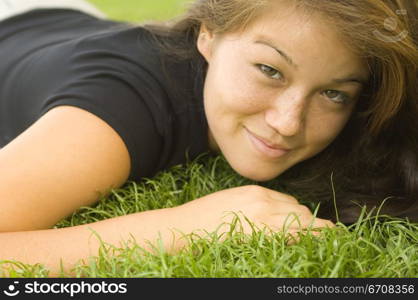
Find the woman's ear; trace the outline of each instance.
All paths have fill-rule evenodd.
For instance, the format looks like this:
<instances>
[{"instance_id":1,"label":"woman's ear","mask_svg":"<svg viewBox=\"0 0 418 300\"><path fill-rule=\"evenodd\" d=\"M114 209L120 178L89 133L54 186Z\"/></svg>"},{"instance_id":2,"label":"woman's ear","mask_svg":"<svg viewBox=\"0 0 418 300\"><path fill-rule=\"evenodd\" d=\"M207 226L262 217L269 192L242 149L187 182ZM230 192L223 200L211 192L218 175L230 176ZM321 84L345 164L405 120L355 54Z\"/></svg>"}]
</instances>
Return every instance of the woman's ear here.
<instances>
[{"instance_id":1,"label":"woman's ear","mask_svg":"<svg viewBox=\"0 0 418 300\"><path fill-rule=\"evenodd\" d=\"M208 30L206 26L202 24L200 28L200 30L197 41L197 46L198 50L200 53L206 60L209 64L210 59L211 59L213 43L214 39L214 34Z\"/></svg>"}]
</instances>

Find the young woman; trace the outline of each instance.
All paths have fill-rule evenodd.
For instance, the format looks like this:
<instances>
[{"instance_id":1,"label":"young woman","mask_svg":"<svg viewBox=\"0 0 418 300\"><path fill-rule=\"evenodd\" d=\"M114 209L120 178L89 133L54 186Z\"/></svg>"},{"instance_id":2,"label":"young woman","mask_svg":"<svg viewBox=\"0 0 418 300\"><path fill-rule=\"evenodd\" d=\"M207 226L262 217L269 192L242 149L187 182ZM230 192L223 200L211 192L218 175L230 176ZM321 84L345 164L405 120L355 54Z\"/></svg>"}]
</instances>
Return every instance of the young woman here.
<instances>
[{"instance_id":1,"label":"young woman","mask_svg":"<svg viewBox=\"0 0 418 300\"><path fill-rule=\"evenodd\" d=\"M194 2L184 16L170 24L141 26L113 21L92 14L83 7L45 8L39 0L32 9L14 10L0 24L1 73L0 92L0 224L0 259L12 259L27 263L42 263L54 273L58 272L61 258L66 272L80 260L96 254L100 243L90 235L94 229L105 242L116 245L132 236L145 248L160 235L168 252L178 251L186 244L172 228L188 234L196 230L214 231L221 223L229 220L225 212L240 211L258 226L281 230L288 215L295 212L302 224L293 223L289 231L294 234L313 222L313 227L333 226L334 211L323 209L318 219L292 196L254 185L222 190L177 207L143 212L89 224L60 229L48 229L81 206L94 204L99 196L121 186L128 180L136 180L185 161L186 153L192 158L205 151L223 155L237 173L256 181L278 180L299 192L309 192L332 207L331 174L334 183L340 222L354 222L360 210L354 201L372 207L387 197L392 197L382 211L393 215L418 219L417 49L418 6L416 1L396 0L325 1L321 0L200 0Z\"/></svg>"}]
</instances>

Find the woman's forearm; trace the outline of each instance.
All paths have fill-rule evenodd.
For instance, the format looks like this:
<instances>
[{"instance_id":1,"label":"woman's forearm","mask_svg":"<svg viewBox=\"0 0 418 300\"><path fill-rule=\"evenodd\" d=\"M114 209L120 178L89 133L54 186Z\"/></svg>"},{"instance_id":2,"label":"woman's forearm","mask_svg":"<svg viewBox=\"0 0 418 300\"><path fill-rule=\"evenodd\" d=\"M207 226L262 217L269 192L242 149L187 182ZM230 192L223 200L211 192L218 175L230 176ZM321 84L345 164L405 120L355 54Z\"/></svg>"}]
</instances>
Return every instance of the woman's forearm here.
<instances>
[{"instance_id":1,"label":"woman's forearm","mask_svg":"<svg viewBox=\"0 0 418 300\"><path fill-rule=\"evenodd\" d=\"M255 226L261 229L267 226L273 230L281 231L285 226L290 233L294 233L311 226L315 228L335 226L332 222L314 217L307 207L299 204L298 200L286 194L258 186L248 185L219 191L172 208L153 210L105 220L94 223L59 229L53 229L6 233L0 233L0 260L14 260L29 264L41 263L51 271L51 276L59 276L61 259L65 274L69 272L81 259L87 260L90 256L97 256L100 243L94 232L98 235L103 242L120 248L133 237L138 245L151 252L156 241L161 237L165 250L169 253L174 253L187 245L187 240L183 239L181 235L193 233L202 237L209 233L216 231L222 240L226 237L225 233L231 230L230 223L234 224L233 219L238 216L241 223L238 229L244 233L251 234ZM290 214L297 216L298 221L289 219ZM251 221L252 225L248 224L247 219Z\"/></svg>"},{"instance_id":2,"label":"woman's forearm","mask_svg":"<svg viewBox=\"0 0 418 300\"><path fill-rule=\"evenodd\" d=\"M97 233L103 242L119 247L124 246L119 242L132 240L132 236L136 239L136 243L147 250L152 251L147 241L154 243L160 235L168 252L174 252L184 244L178 239L173 244L173 234L169 227L173 214L172 209L159 209L118 217L97 222L73 227L20 232L0 233L0 260L14 260L28 264L40 263L50 270L50 276L54 277L59 275L61 260L65 272L70 274L70 270L81 259L86 260L91 256L97 256L100 242L93 232ZM0 264L0 273L3 271Z\"/></svg>"}]
</instances>

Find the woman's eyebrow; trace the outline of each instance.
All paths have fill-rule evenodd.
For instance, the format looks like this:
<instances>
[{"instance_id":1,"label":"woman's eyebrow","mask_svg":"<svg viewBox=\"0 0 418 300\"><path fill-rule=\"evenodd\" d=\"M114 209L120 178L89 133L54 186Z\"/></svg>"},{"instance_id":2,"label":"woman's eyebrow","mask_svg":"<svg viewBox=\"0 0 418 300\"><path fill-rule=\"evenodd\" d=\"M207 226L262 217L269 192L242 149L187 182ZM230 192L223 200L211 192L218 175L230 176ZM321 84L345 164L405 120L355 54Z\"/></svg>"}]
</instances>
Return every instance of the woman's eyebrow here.
<instances>
[{"instance_id":1,"label":"woman's eyebrow","mask_svg":"<svg viewBox=\"0 0 418 300\"><path fill-rule=\"evenodd\" d=\"M269 41L264 39L259 39L254 42L257 44L261 44L272 48L277 52L284 58L287 63L296 69L300 68L299 67L286 53L275 46ZM342 78L337 78L332 80L333 83L343 84L344 83L357 83L361 85L366 85L367 83L367 79L363 78L362 76L354 75L349 75L349 76Z\"/></svg>"},{"instance_id":2,"label":"woman's eyebrow","mask_svg":"<svg viewBox=\"0 0 418 300\"><path fill-rule=\"evenodd\" d=\"M299 68L290 57L285 52L274 46L272 44L270 41L261 39L259 39L255 41L256 44L260 44L265 45L272 48L276 51L284 58L287 63L296 69L298 69Z\"/></svg>"},{"instance_id":3,"label":"woman's eyebrow","mask_svg":"<svg viewBox=\"0 0 418 300\"><path fill-rule=\"evenodd\" d=\"M344 78L340 78L334 79L332 81L335 83L340 83L338 84L347 83L357 83L361 85L365 85L367 84L367 80L359 76L354 76L350 75Z\"/></svg>"}]
</instances>

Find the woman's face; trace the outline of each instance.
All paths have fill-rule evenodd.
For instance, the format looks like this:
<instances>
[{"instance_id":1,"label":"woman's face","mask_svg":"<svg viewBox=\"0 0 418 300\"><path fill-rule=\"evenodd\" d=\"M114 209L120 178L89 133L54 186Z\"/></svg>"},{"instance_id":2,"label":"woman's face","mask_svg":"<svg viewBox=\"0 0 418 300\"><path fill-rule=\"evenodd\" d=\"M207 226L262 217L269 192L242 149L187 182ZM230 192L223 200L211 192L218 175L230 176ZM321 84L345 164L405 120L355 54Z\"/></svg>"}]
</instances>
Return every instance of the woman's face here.
<instances>
[{"instance_id":1,"label":"woman's face","mask_svg":"<svg viewBox=\"0 0 418 300\"><path fill-rule=\"evenodd\" d=\"M366 64L344 45L337 32L318 17L309 17L287 6L276 6L258 18L244 31L219 35L213 34L202 27L197 47L209 64L204 89L204 103L209 129L209 142L212 150L221 151L233 169L243 176L256 181L264 181L272 179L294 165L319 153L331 143L341 131L351 115L363 86L362 82L366 82L369 76ZM281 148L289 150L272 149L265 143Z\"/></svg>"}]
</instances>

